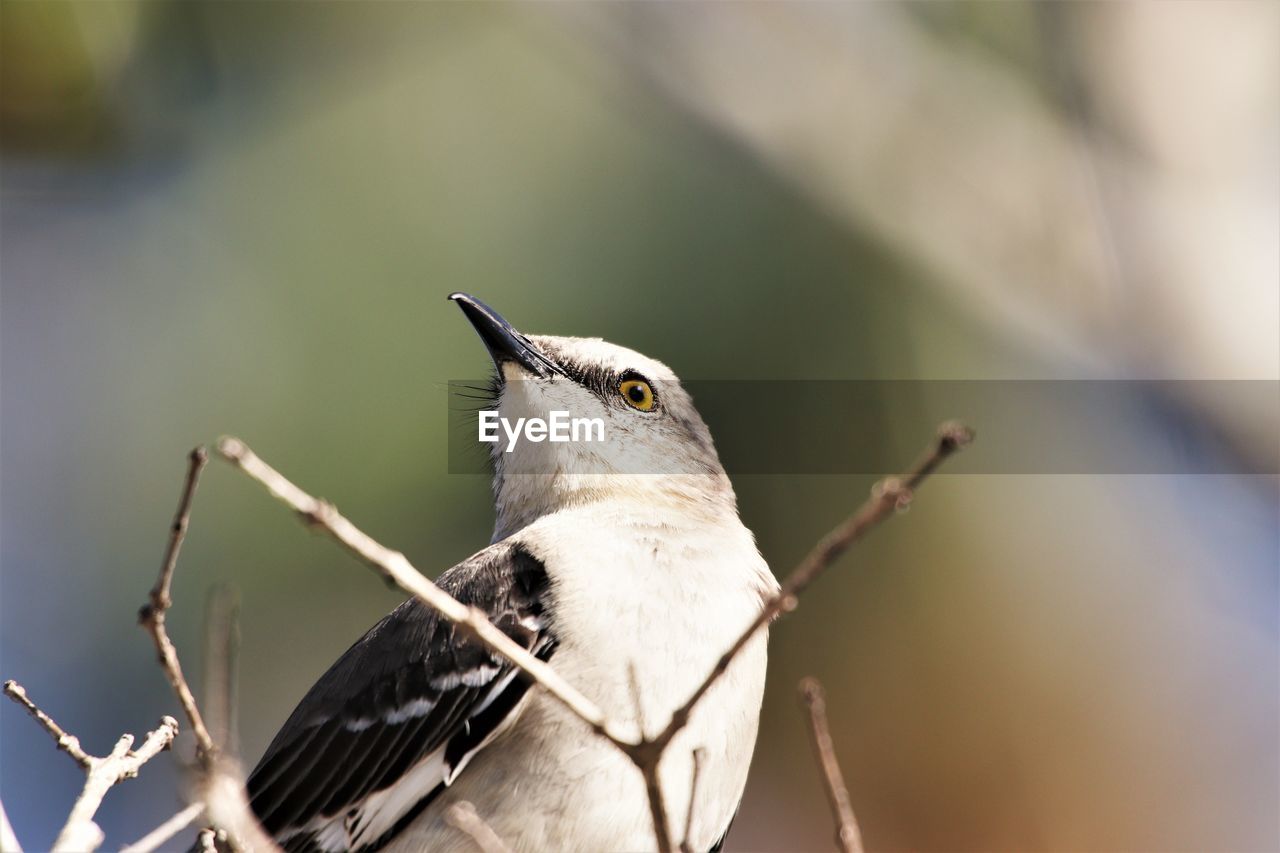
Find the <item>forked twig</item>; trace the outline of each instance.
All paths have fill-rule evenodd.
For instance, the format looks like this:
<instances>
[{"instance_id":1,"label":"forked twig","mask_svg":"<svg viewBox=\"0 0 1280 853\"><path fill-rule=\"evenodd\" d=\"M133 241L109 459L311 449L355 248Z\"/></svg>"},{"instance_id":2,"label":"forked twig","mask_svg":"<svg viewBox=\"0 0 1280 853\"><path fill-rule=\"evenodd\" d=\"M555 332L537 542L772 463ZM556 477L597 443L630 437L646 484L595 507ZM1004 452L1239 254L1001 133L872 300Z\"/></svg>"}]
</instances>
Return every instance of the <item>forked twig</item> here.
<instances>
[{"instance_id":1,"label":"forked twig","mask_svg":"<svg viewBox=\"0 0 1280 853\"><path fill-rule=\"evenodd\" d=\"M647 736L647 725L642 693L634 661L628 661L627 671L637 730L639 734L639 745L620 747L633 761L642 774L655 832L661 832L657 839L658 849L665 852L671 850L671 842L668 819L658 771L658 765L661 757L660 753L648 753L645 746L650 743Z\"/></svg>"},{"instance_id":2,"label":"forked twig","mask_svg":"<svg viewBox=\"0 0 1280 853\"><path fill-rule=\"evenodd\" d=\"M141 766L171 745L179 726L172 717L163 717L155 730L147 734L141 746L133 751L134 736L126 734L121 737L107 756L98 758L83 751L77 739L69 735L29 698L24 688L12 679L4 683L4 693L27 710L54 739L60 749L66 752L86 773L85 783L64 825L54 842L52 849L60 851L94 851L104 840L103 832L93 819L109 789L125 779L136 777Z\"/></svg>"},{"instance_id":3,"label":"forked twig","mask_svg":"<svg viewBox=\"0 0 1280 853\"><path fill-rule=\"evenodd\" d=\"M189 453L189 465L159 575L138 618L153 639L162 668L192 726L197 742L196 756L202 783L202 801L189 805L129 848L130 853L144 853L161 845L205 812L227 834L233 847L251 846L254 850L271 851L279 849L252 816L235 763L224 759L211 737L183 672L176 649L166 631L165 616L172 603L171 592L174 572L189 523L192 504L201 472L207 462L207 452L201 446ZM58 746L86 771L85 785L53 847L59 850L95 850L103 841L103 833L92 819L107 791L118 782L136 775L142 764L171 745L179 729L176 720L166 716L137 750L132 750L133 736L123 735L108 756L99 758L85 752L76 738L65 731L29 698L21 685L8 680L3 691L26 710L48 732ZM0 822L0 845L5 851L19 849L6 819ZM221 719L230 721L229 709Z\"/></svg>"}]
</instances>

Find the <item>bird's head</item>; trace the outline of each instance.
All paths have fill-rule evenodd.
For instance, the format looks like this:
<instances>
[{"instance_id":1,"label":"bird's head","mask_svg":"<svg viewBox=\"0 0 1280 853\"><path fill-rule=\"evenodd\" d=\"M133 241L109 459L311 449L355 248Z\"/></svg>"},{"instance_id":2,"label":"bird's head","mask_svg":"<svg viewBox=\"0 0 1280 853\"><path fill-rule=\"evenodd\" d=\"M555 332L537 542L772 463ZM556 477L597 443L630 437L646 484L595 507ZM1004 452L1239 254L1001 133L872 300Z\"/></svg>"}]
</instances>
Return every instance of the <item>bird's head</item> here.
<instances>
[{"instance_id":1,"label":"bird's head","mask_svg":"<svg viewBox=\"0 0 1280 853\"><path fill-rule=\"evenodd\" d=\"M706 426L677 377L667 366L632 350L597 339L522 334L486 304L461 292L449 296L457 302L488 348L496 369L494 405L481 412L480 430L496 437L489 448L494 464L494 487L498 516L495 538L502 538L551 511L602 500L635 501L638 508L674 508L690 515L736 513L735 497Z\"/></svg>"}]
</instances>

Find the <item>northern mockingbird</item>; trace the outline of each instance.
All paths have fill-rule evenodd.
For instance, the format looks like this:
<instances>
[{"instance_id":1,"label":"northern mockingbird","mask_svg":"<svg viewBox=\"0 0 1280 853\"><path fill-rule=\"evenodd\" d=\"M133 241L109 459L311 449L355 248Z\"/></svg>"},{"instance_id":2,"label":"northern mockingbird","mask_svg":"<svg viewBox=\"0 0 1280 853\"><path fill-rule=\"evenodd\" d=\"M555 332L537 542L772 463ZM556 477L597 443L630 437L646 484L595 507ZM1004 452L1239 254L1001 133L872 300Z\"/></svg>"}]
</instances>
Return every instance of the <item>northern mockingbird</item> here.
<instances>
[{"instance_id":1,"label":"northern mockingbird","mask_svg":"<svg viewBox=\"0 0 1280 853\"><path fill-rule=\"evenodd\" d=\"M634 669L647 722L656 729L694 689L778 586L739 517L734 494L708 430L676 377L663 363L597 339L523 335L482 302L462 293L452 295L489 349L497 369L493 401L508 420L560 410L604 420L606 443L528 441L494 446L496 523L492 544L443 574L437 583L460 601L480 608L507 634L546 661L617 721L637 719L628 668ZM444 820L449 805L464 800L514 849L544 851L640 851L657 847L645 787L631 761L497 657L416 600L409 600L368 630L311 688L270 745L248 781L252 808L286 851L473 850L474 843ZM702 749L689 844L696 850L719 850L740 802L757 733L766 670L766 638L762 630L710 691L664 755L660 778L677 835L690 805L693 750Z\"/></svg>"}]
</instances>

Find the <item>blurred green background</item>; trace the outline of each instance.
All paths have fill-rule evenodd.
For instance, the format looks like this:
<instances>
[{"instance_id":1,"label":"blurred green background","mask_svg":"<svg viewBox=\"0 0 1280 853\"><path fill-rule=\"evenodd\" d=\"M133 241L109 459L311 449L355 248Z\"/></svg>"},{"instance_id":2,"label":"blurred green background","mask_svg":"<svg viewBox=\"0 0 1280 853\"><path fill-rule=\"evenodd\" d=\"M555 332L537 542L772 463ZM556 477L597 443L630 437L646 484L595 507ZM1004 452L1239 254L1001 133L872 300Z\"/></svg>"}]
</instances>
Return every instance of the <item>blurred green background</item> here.
<instances>
[{"instance_id":1,"label":"blurred green background","mask_svg":"<svg viewBox=\"0 0 1280 853\"><path fill-rule=\"evenodd\" d=\"M751 780L728 850L827 850L832 834L794 689L806 673L826 682L837 747L871 850L1277 850L1278 830L1277 479L1263 463L1276 448L1280 6L1270 3L607 4L2 2L0 28L0 466L0 667L95 752L177 710L134 616L155 576L189 447L233 432L289 476L434 575L487 543L493 521L485 477L447 473L448 380L485 374L486 354L445 294L469 290L530 332L600 336L662 359L687 379L1232 379L1257 381L1259 405L1215 403L1210 383L1188 382L1183 396L1090 415L1085 442L1142 449L1181 435L1219 476L949 475L931 482L910 513L875 534L772 632L770 682ZM204 480L177 580L171 628L189 669L198 671L205 592L222 580L242 595L241 740L249 764L324 667L400 598L230 470L213 463ZM868 492L872 476L737 476L741 513L779 576ZM80 774L15 706L0 709L0 797L28 850L49 845L79 788ZM109 795L99 817L111 847L132 841L180 807L178 762L163 757ZM898 469L929 439L934 423L874 412L889 436L884 469ZM752 431L752 398L718 428L722 442Z\"/></svg>"}]
</instances>

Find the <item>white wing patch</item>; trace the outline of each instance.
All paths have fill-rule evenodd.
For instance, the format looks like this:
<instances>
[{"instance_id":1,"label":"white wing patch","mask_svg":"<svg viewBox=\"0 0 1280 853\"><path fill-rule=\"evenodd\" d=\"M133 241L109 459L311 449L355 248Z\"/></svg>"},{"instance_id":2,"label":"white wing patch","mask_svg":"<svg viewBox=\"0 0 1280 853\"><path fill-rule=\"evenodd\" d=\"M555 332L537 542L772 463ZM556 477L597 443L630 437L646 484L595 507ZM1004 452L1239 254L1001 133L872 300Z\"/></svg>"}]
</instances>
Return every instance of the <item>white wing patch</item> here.
<instances>
[{"instance_id":1,"label":"white wing patch","mask_svg":"<svg viewBox=\"0 0 1280 853\"><path fill-rule=\"evenodd\" d=\"M282 841L297 834L312 834L315 845L328 853L340 853L373 842L386 832L426 794L444 781L444 748L442 747L421 761L387 788L369 795L357 806L334 816L317 816L304 825L290 830L280 836Z\"/></svg>"},{"instance_id":2,"label":"white wing patch","mask_svg":"<svg viewBox=\"0 0 1280 853\"><path fill-rule=\"evenodd\" d=\"M460 758L456 766L450 767L445 760L446 744L437 749L396 780L391 786L368 795L358 805L350 807L343 813L327 817L317 816L303 826L289 830L281 836L281 841L300 833L311 834L316 845L327 853L338 853L372 843L388 831L425 796L441 784L449 786L469 763L471 759L514 723L528 699L527 694L484 740ZM520 672L513 669L491 689L476 713L488 706ZM415 703L411 703L399 710L405 710Z\"/></svg>"},{"instance_id":3,"label":"white wing patch","mask_svg":"<svg viewBox=\"0 0 1280 853\"><path fill-rule=\"evenodd\" d=\"M527 692L512 709L484 739L472 749L460 757L455 767L444 766L445 774L443 780L446 786L450 785L468 764L473 757L486 747L496 738L512 726L529 700L529 695ZM511 680L519 674L518 670L513 669L493 688L476 713L478 714L490 705L493 700L510 684Z\"/></svg>"},{"instance_id":4,"label":"white wing patch","mask_svg":"<svg viewBox=\"0 0 1280 853\"><path fill-rule=\"evenodd\" d=\"M429 713L435 706L435 701L423 698L418 698L390 712L382 718L376 718L368 717L345 721L344 726L347 730L354 732L360 732L380 723L392 725L397 725L405 722L410 719L421 717Z\"/></svg>"},{"instance_id":5,"label":"white wing patch","mask_svg":"<svg viewBox=\"0 0 1280 853\"><path fill-rule=\"evenodd\" d=\"M348 821L350 834L346 850L373 842L386 832L426 794L445 781L444 747L442 747L421 761L389 787L370 795L363 800L353 819Z\"/></svg>"},{"instance_id":6,"label":"white wing patch","mask_svg":"<svg viewBox=\"0 0 1280 853\"><path fill-rule=\"evenodd\" d=\"M430 687L443 692L454 689L460 686L479 687L486 685L500 672L500 667L492 665L485 665L463 672L449 672L444 675L430 680Z\"/></svg>"},{"instance_id":7,"label":"white wing patch","mask_svg":"<svg viewBox=\"0 0 1280 853\"><path fill-rule=\"evenodd\" d=\"M423 698L419 698L412 701L388 714L385 718L386 723L392 725L398 725L410 719L423 716L430 712L435 706L435 701Z\"/></svg>"}]
</instances>

